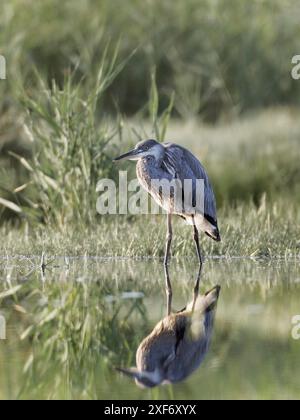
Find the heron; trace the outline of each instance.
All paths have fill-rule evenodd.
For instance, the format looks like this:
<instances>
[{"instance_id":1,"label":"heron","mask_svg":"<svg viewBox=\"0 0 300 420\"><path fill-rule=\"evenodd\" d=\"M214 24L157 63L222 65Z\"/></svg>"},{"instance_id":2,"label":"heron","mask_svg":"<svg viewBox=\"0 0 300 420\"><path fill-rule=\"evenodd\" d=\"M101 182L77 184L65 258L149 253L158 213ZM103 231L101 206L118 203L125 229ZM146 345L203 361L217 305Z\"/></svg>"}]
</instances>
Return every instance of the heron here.
<instances>
[{"instance_id":1,"label":"heron","mask_svg":"<svg viewBox=\"0 0 300 420\"><path fill-rule=\"evenodd\" d=\"M199 238L199 230L203 232L218 243L221 239L218 226L215 195L207 174L204 168L200 162L190 151L183 147L174 143L169 142L161 143L153 139L149 139L138 143L134 149L114 159L115 163L126 160L137 161L136 169L139 182L146 191L152 196L156 203L166 211L167 215L167 235L164 261L165 271L169 261L173 235L172 222L172 218L173 214L178 215L188 222L193 228L193 235L200 266L202 266L203 260ZM166 275L167 282L166 286L167 294L172 295L172 287ZM162 186L162 181L174 185L167 191ZM197 181L203 181L203 190L197 188ZM186 180L191 181L186 188ZM180 187L176 195L176 185ZM181 205L177 205L178 199ZM190 200L185 199L187 196Z\"/></svg>"},{"instance_id":2,"label":"heron","mask_svg":"<svg viewBox=\"0 0 300 420\"><path fill-rule=\"evenodd\" d=\"M212 335L217 304L221 288L220 286L216 286L204 295L198 295L196 302L190 302L184 310L178 313L173 313L166 317L158 323L150 334L141 343L136 353L136 366L128 369L122 368L117 368L117 370L130 377L135 379L137 385L143 388L152 388L162 384L167 384L176 383L184 380L200 367L209 349Z\"/></svg>"}]
</instances>

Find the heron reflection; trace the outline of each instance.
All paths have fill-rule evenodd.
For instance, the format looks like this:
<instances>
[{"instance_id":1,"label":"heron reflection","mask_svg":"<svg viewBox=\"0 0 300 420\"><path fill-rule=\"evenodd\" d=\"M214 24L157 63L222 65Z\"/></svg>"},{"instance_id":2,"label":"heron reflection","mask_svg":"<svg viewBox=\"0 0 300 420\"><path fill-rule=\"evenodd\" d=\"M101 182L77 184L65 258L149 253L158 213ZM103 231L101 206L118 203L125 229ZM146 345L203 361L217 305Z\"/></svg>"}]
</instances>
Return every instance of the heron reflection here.
<instances>
[{"instance_id":1,"label":"heron reflection","mask_svg":"<svg viewBox=\"0 0 300 420\"><path fill-rule=\"evenodd\" d=\"M212 335L217 304L220 292L220 286L216 286L203 295L194 296L193 300L181 311L177 313L171 313L158 323L150 334L143 340L138 349L136 355L136 363L137 367L126 369L122 368L118 368L119 371L135 379L138 386L150 388L163 384L177 383L184 380L199 368L208 351ZM198 278L196 283L200 284Z\"/></svg>"}]
</instances>

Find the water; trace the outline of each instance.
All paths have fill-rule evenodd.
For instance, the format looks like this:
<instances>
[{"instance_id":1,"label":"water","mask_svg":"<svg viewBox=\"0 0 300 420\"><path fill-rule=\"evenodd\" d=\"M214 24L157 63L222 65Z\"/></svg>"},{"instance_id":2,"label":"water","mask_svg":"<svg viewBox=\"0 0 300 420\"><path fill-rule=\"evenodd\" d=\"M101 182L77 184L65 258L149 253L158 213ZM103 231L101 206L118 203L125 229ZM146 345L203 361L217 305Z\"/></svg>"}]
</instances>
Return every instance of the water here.
<instances>
[{"instance_id":1,"label":"water","mask_svg":"<svg viewBox=\"0 0 300 420\"><path fill-rule=\"evenodd\" d=\"M211 346L200 368L184 381L174 385L166 385L151 389L139 389L132 379L117 372L114 367L128 368L135 365L135 354L140 342L151 332L156 323L166 315L166 299L164 289L164 275L161 262L154 260L119 260L72 258L48 259L45 273L40 268L40 258L0 258L0 319L5 320L6 328L6 340L0 340L0 399L22 398L107 399L146 399L150 398L181 399L211 399L242 398L279 399L300 398L300 341L293 339L293 317L300 313L300 278L298 261L262 261L246 259L208 259L205 264L201 281L201 293L219 284L221 288ZM197 265L195 260L181 261L172 260L170 274L174 292L173 309L180 310L192 299L194 283L197 275Z\"/></svg>"}]
</instances>

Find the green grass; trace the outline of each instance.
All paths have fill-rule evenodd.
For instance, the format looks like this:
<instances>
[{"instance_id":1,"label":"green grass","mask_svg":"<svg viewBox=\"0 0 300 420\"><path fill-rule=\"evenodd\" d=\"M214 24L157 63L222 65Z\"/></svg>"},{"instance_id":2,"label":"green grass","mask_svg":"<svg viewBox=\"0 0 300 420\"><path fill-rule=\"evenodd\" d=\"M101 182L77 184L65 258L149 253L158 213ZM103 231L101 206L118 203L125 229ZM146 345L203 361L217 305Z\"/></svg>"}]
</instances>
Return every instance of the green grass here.
<instances>
[{"instance_id":1,"label":"green grass","mask_svg":"<svg viewBox=\"0 0 300 420\"><path fill-rule=\"evenodd\" d=\"M56 140L54 127L58 125L53 116L47 121L36 111L32 113L32 124L36 147L44 152L27 159L32 169L26 172L28 187L17 193L3 195L21 207L21 213L1 227L1 233L4 240L0 247L0 254L41 255L44 251L49 255L95 255L105 257L163 257L166 227L164 215L117 216L101 216L96 214L96 202L99 195L96 191L96 183L103 175L118 179L118 170L129 169L129 178L135 177L135 165L129 163L119 166L112 165L112 157L131 146L136 140L135 128L146 137L153 129L165 131L168 114L159 120L155 106L155 84L153 87L149 104L153 122L129 120L123 121L121 139L112 138L107 144L105 135L112 129L110 124L102 135L92 124L86 124L85 113L68 126L70 140L66 143ZM183 124L178 121L170 120L165 136L191 149L205 163L217 195L219 221L222 235L222 242L218 245L206 237L202 240L205 255L248 256L282 258L299 256L300 239L299 235L300 219L299 207L300 193L299 152L300 124L295 111L287 109L273 109L228 123L224 123L213 126L190 121ZM173 251L174 256L195 256L191 230L179 219L176 224ZM48 92L46 96L52 95L53 103L59 108L68 98L71 110L77 103L68 84L70 92ZM9 189L13 190L21 184L11 177ZM91 143L82 140L80 128L84 130ZM71 149L75 149L73 158L68 155ZM45 130L53 135L43 136ZM57 109L50 115L59 115ZM65 120L71 115L66 111ZM89 175L85 176L88 167ZM97 160L92 159L97 154ZM34 209L29 208L34 203Z\"/></svg>"},{"instance_id":2,"label":"green grass","mask_svg":"<svg viewBox=\"0 0 300 420\"><path fill-rule=\"evenodd\" d=\"M84 225L67 225L60 229L40 225L32 228L27 224L17 230L7 225L2 228L1 234L4 239L0 248L0 255L13 255L17 254L28 255L40 255L44 252L49 255L66 255L79 256L88 255L102 257L163 257L166 230L165 215L153 216L140 215L129 219L123 216L112 216L100 217L91 228ZM229 257L236 256L248 256L278 258L298 257L300 246L299 228L300 224L299 211L291 205L287 208L286 201L280 201L276 204L271 205L263 201L259 208L250 203L239 206L235 209L228 207L219 212L220 225L222 237L222 243L215 243L204 235L202 241L204 251L207 256L225 255ZM175 257L186 256L195 256L193 238L190 226L186 226L181 220L177 219L175 226L175 236L173 244L173 253Z\"/></svg>"},{"instance_id":3,"label":"green grass","mask_svg":"<svg viewBox=\"0 0 300 420\"><path fill-rule=\"evenodd\" d=\"M8 149L7 154L10 160L14 160L16 164L14 176L10 176L9 168L2 168L3 177L0 183L2 214L2 220L6 218L9 211L20 219L27 220L31 223L41 223L61 227L71 223L75 226L81 223L91 226L95 222L96 196L96 186L98 181L104 178L117 178L117 172L113 164L113 157L123 137L123 121L120 113L113 123L106 114L102 101L108 87L124 67L127 62L118 60L118 46L111 58L106 49L100 61L98 73L92 81L87 77L83 80L76 82L76 72L66 75L62 88L53 80L51 87L36 73L37 89L20 87L19 100L23 104L24 120L23 133L26 138L29 151L29 157ZM173 95L171 95L169 104L163 112L159 113L159 99L154 71L153 71L149 98L148 113L156 137L163 140L173 106ZM136 139L143 137L137 131L133 131Z\"/></svg>"},{"instance_id":4,"label":"green grass","mask_svg":"<svg viewBox=\"0 0 300 420\"><path fill-rule=\"evenodd\" d=\"M25 110L31 110L26 119L26 137L32 140L30 155L9 151L9 157L18 164L15 170L7 164L2 170L3 176L0 184L1 196L10 202L1 208L2 221L9 216L14 218L11 223L3 227L7 239L2 249L13 250L9 237L14 235L14 230L20 227L27 233L29 242L50 248L54 254L54 243L66 245L66 253L95 253L103 255L159 255L164 234L164 225L157 229L155 217L146 217L149 235L142 235L145 217L122 217L96 216L96 205L98 197L96 190L97 181L107 177L117 180L119 170L129 170L129 178L135 177L135 166L129 163L119 166L112 164L113 157L132 146L138 139L153 136L169 139L189 148L199 157L207 169L216 193L220 219L223 232L224 244L219 247L209 246L209 252L248 255L255 252L270 255L296 252L299 239L298 235L299 217L298 205L300 198L299 144L300 126L296 111L292 109L272 109L229 122L215 125L199 124L195 119L183 123L170 118L173 97L164 112L159 112L159 97L154 77L148 103L148 119L124 119L119 116L115 123L107 118L100 119L96 115L101 109L101 99L106 87L117 72L115 68L117 56L110 62L104 54L98 77L93 88L86 98L87 86L83 83L77 84L73 76L67 76L62 91L55 83L48 89L39 78L40 90L29 94L22 92L21 96ZM175 248L180 252L190 251L186 240L182 240ZM152 233L152 227L160 231L158 244L153 239L158 233ZM126 239L129 229L132 236L129 247ZM75 249L71 252L68 243L72 244ZM144 242L143 236L147 236L149 243ZM121 68L124 63L118 63L117 68ZM189 236L185 228L184 238ZM73 243L76 236L78 245ZM122 242L127 243L123 249Z\"/></svg>"},{"instance_id":5,"label":"green grass","mask_svg":"<svg viewBox=\"0 0 300 420\"><path fill-rule=\"evenodd\" d=\"M294 214L300 199L299 143L300 131L296 94L299 85L290 78L290 60L296 49L297 21L293 17L298 7L294 1L254 1L245 6L236 0L210 2L189 0L184 4L180 1L164 2L160 6L153 2L103 1L65 1L48 0L31 2L31 7L24 8L21 1L15 0L3 7L1 18L0 52L6 56L9 68L7 81L1 81L0 88L4 100L1 106L0 131L0 155L1 163L0 198L8 200L0 203L0 223L11 220L11 226L48 231L48 237L54 227L59 231L92 229L100 222L95 213L97 195L95 191L98 179L105 177L118 178L111 158L144 137L168 138L190 148L205 164L213 183L219 207L224 214L229 214L229 209L253 201L258 209L265 195L270 209L281 196L282 215L288 226L299 219ZM292 216L285 216L284 201L290 203ZM235 224L226 216L225 226ZM206 120L215 121L214 125L204 124ZM291 106L278 108L278 104Z\"/></svg>"}]
</instances>

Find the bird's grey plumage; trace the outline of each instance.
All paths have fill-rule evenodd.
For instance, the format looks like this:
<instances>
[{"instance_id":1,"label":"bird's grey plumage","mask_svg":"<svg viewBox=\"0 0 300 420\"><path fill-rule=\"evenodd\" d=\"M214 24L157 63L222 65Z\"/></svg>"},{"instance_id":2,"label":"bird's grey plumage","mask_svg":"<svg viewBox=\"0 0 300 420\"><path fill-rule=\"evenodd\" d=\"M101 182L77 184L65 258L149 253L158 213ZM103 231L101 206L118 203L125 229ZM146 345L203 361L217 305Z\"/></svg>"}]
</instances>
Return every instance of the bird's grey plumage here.
<instances>
[{"instance_id":1,"label":"bird's grey plumage","mask_svg":"<svg viewBox=\"0 0 300 420\"><path fill-rule=\"evenodd\" d=\"M195 305L192 301L185 310L180 313L172 314L168 316L158 323L149 336L144 339L137 350L136 359L137 368L125 369L119 369L124 373L135 378L138 384L143 386L150 387L156 386L162 383L174 383L182 381L190 375L199 367L208 351L213 329L216 305L219 297L220 287L216 286L215 288L208 292L203 296L199 296Z\"/></svg>"},{"instance_id":2,"label":"bird's grey plumage","mask_svg":"<svg viewBox=\"0 0 300 420\"><path fill-rule=\"evenodd\" d=\"M165 256L165 266L168 265L172 238L172 215L176 214L182 217L192 225L194 229L194 238L200 263L202 265L202 258L199 240L198 229L204 232L213 239L217 241L221 241L218 227L215 196L205 169L196 157L186 149L173 143L160 143L151 139L137 144L135 148L129 152L115 159L115 161L128 160L137 160L137 176L141 184L161 207L165 209L168 215L168 231ZM203 179L204 189L196 188ZM169 188L166 191L161 184L168 184ZM189 181L189 188L186 186L185 181ZM178 207L178 199L182 205ZM170 293L170 287L168 286L167 292ZM187 204L185 199L188 197Z\"/></svg>"},{"instance_id":3,"label":"bird's grey plumage","mask_svg":"<svg viewBox=\"0 0 300 420\"><path fill-rule=\"evenodd\" d=\"M143 186L152 196L156 202L168 211L178 214L184 218L188 219L195 215L195 220L200 229L217 241L220 239L217 220L216 203L215 196L205 169L196 157L186 149L173 143L163 143L156 147L160 147L156 157L151 155L143 157L137 162L137 175L140 182ZM153 180L165 181L179 180L184 192L185 180L191 180L192 184L192 201L194 213L189 213L185 210L177 212L173 209L175 204L161 196L161 190L155 187ZM203 180L204 184L204 197L195 197L197 193L197 180ZM197 207L197 198L201 204L203 200L203 206Z\"/></svg>"},{"instance_id":4,"label":"bird's grey plumage","mask_svg":"<svg viewBox=\"0 0 300 420\"><path fill-rule=\"evenodd\" d=\"M190 152L186 149L178 145L171 143L165 143L164 146L166 150L165 158L163 162L169 167L171 166L175 172L175 177L180 179L183 184L185 179L191 179L193 182L193 194L196 194L196 187L195 180L204 180L204 216L209 218L210 222L212 219L217 227L217 217L215 196L205 169L197 158ZM193 197L193 204L196 204L196 197Z\"/></svg>"}]
</instances>

